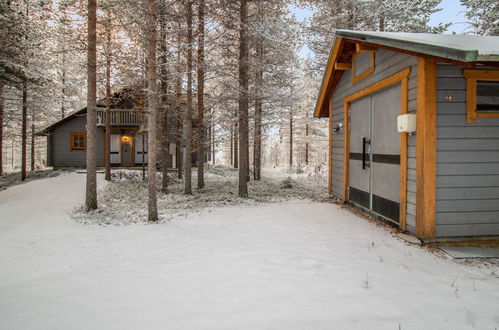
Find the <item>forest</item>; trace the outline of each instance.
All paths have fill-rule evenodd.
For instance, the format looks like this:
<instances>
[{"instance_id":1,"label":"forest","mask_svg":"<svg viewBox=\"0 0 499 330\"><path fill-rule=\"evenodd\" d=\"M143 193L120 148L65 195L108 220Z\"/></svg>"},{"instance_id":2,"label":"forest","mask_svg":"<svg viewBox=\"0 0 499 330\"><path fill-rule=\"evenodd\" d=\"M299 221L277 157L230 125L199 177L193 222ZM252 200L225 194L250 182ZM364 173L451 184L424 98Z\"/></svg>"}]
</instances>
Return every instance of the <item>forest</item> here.
<instances>
[{"instance_id":1,"label":"forest","mask_svg":"<svg viewBox=\"0 0 499 330\"><path fill-rule=\"evenodd\" d=\"M289 171L299 171L308 166L319 166L326 161L327 134L324 121L312 118L317 92L336 29L441 33L447 32L452 23L429 24L431 15L441 10L440 0L252 0L140 0L88 0L0 0L0 7L0 173L18 172L22 181L32 172L47 167L45 138L36 132L82 108L87 108L86 211L97 209L97 186L96 139L97 105L127 87L142 91L145 119L141 128L147 137L147 147L148 220L157 221L157 193L168 193L168 168L165 156L158 157L168 149L166 135L175 135L178 178L184 177L184 194L192 194L193 151L200 155L211 154L210 164L200 156L195 163L197 189L204 188L204 166L222 164L238 169L238 197L249 197L248 181L262 179L262 166L287 167ZM466 16L466 34L498 35L497 1L461 0ZM107 158L105 166L107 180L111 180L111 167ZM295 14L302 10L311 14L301 19ZM105 112L106 123L111 115L109 103ZM106 138L111 128L106 124ZM173 127L166 124L173 119Z\"/></svg>"}]
</instances>

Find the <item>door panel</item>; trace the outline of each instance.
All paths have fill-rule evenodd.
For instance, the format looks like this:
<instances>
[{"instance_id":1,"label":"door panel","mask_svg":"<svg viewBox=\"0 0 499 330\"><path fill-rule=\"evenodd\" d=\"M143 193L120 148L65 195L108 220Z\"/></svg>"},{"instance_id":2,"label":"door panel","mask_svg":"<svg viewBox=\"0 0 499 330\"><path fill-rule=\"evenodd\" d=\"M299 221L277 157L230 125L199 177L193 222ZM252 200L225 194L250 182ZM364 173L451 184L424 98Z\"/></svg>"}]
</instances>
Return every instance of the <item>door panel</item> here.
<instances>
[{"instance_id":1,"label":"door panel","mask_svg":"<svg viewBox=\"0 0 499 330\"><path fill-rule=\"evenodd\" d=\"M133 158L132 154L133 150L132 145L132 140L133 139L129 138L125 141L123 141L123 159L122 157L123 162L122 166L128 166L126 167L133 166Z\"/></svg>"},{"instance_id":2,"label":"door panel","mask_svg":"<svg viewBox=\"0 0 499 330\"><path fill-rule=\"evenodd\" d=\"M350 150L349 159L349 198L351 202L358 204L395 222L399 222L400 180L400 135L397 131L397 118L400 112L400 85L397 85L350 103Z\"/></svg>"},{"instance_id":3,"label":"door panel","mask_svg":"<svg viewBox=\"0 0 499 330\"><path fill-rule=\"evenodd\" d=\"M400 84L398 84L373 95L373 117L372 144L371 148L373 160L371 170L372 177L373 211L382 215L394 221L399 222L400 182L400 133L397 132L397 118L400 113L401 103L401 89Z\"/></svg>"},{"instance_id":4,"label":"door panel","mask_svg":"<svg viewBox=\"0 0 499 330\"><path fill-rule=\"evenodd\" d=\"M120 135L116 134L111 134L110 139L110 163L113 165L120 165L121 163L121 154Z\"/></svg>"},{"instance_id":5,"label":"door panel","mask_svg":"<svg viewBox=\"0 0 499 330\"><path fill-rule=\"evenodd\" d=\"M369 145L363 145L365 141L369 141L371 134L371 97L369 96L358 100L350 104L350 155L349 165L350 169L349 174L349 197L351 201L360 205L366 208L370 208L370 176L368 152ZM364 169L362 159L364 151L365 153Z\"/></svg>"}]
</instances>

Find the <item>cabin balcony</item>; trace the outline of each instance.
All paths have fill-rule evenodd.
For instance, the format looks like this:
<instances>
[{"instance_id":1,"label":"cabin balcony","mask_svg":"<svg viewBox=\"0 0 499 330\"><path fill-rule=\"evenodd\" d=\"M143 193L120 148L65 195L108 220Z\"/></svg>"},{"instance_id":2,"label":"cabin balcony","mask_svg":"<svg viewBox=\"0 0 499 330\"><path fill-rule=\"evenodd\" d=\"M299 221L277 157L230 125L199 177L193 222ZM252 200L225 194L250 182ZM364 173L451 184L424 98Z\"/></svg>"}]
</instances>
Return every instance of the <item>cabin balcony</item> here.
<instances>
[{"instance_id":1,"label":"cabin balcony","mask_svg":"<svg viewBox=\"0 0 499 330\"><path fill-rule=\"evenodd\" d=\"M142 110L132 110L114 109L110 109L111 115L110 126L140 126L143 122L144 118L144 114ZM105 126L106 110L104 109L97 109L97 126Z\"/></svg>"}]
</instances>

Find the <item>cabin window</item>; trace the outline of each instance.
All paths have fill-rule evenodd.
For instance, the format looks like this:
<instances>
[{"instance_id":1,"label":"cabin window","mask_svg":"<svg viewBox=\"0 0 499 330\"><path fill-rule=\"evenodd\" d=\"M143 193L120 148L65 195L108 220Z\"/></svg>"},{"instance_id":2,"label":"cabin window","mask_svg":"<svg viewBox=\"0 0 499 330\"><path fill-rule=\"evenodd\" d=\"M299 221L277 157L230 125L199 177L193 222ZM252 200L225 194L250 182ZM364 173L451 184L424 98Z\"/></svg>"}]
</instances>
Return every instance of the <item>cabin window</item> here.
<instances>
[{"instance_id":1,"label":"cabin window","mask_svg":"<svg viewBox=\"0 0 499 330\"><path fill-rule=\"evenodd\" d=\"M86 150L86 133L84 132L74 132L70 133L70 149L71 151L76 150Z\"/></svg>"},{"instance_id":2,"label":"cabin window","mask_svg":"<svg viewBox=\"0 0 499 330\"><path fill-rule=\"evenodd\" d=\"M467 122L470 123L479 118L490 118L499 117L499 71L483 70L464 70L464 75L466 78L466 100Z\"/></svg>"},{"instance_id":3,"label":"cabin window","mask_svg":"<svg viewBox=\"0 0 499 330\"><path fill-rule=\"evenodd\" d=\"M373 74L375 69L375 51L362 51L357 53L353 55L352 60L352 83L355 83Z\"/></svg>"}]
</instances>

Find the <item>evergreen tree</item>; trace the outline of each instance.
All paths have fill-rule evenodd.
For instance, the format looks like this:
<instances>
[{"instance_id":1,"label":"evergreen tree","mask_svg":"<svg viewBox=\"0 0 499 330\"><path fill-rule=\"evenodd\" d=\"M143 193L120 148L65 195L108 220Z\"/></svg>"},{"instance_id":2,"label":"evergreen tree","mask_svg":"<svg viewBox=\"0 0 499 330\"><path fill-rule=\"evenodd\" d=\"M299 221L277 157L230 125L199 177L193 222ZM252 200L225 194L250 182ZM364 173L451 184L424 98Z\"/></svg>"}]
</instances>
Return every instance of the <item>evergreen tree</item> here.
<instances>
[{"instance_id":1,"label":"evergreen tree","mask_svg":"<svg viewBox=\"0 0 499 330\"><path fill-rule=\"evenodd\" d=\"M461 4L466 7L465 13L474 34L498 36L499 34L499 1L495 0L461 0Z\"/></svg>"}]
</instances>

